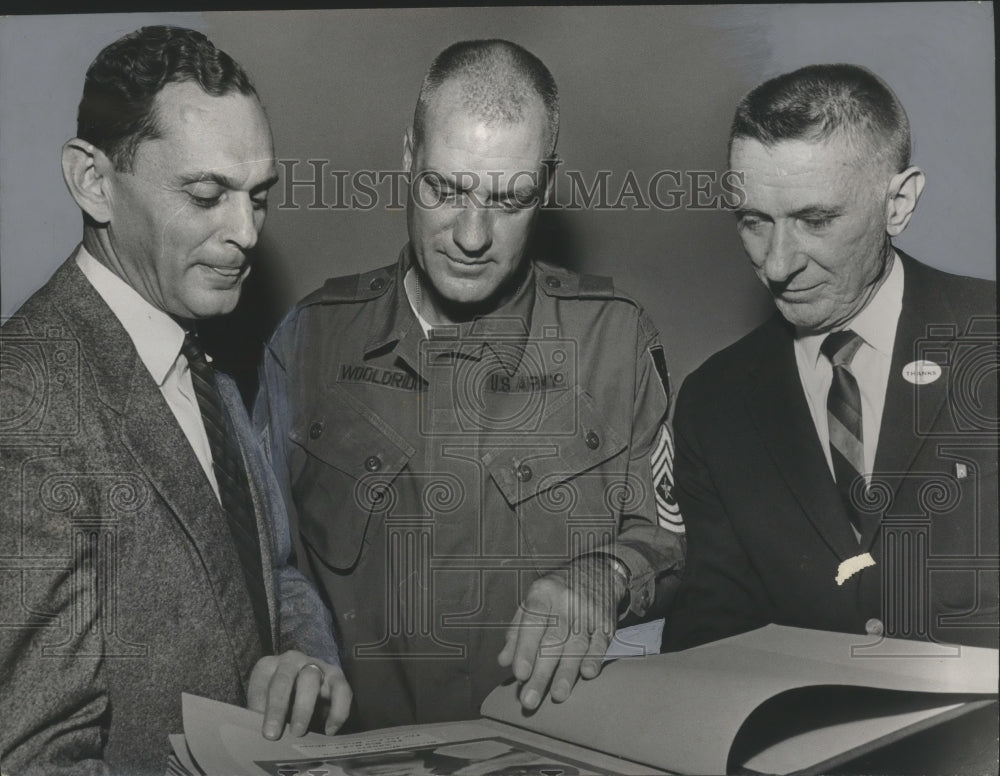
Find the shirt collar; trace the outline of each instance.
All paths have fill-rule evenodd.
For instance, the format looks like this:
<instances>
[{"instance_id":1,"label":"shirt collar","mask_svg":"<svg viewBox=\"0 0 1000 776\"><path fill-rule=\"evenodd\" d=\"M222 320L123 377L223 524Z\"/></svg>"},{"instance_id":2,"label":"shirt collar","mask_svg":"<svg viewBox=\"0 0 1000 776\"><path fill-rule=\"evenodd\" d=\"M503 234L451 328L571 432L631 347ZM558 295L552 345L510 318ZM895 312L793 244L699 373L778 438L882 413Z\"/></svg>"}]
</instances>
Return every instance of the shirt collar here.
<instances>
[{"instance_id":1,"label":"shirt collar","mask_svg":"<svg viewBox=\"0 0 1000 776\"><path fill-rule=\"evenodd\" d=\"M489 348L508 373L514 374L520 362L530 330L535 297L535 270L532 264L514 295L499 309L487 315L478 317L471 322L455 325L433 325L431 336L436 340L454 340L461 345L455 350L465 357L482 358L483 349ZM413 339L423 340L423 332L405 291L404 278L412 263L410 248L409 244L401 251L395 273L395 302L385 306L386 317L373 333L366 344L366 354L383 347L391 342L406 343Z\"/></svg>"},{"instance_id":2,"label":"shirt collar","mask_svg":"<svg viewBox=\"0 0 1000 776\"><path fill-rule=\"evenodd\" d=\"M156 308L142 297L135 289L91 255L81 244L75 256L78 267L121 323L132 341L140 358L157 384L161 386L176 361L184 340L184 332L180 325L166 313Z\"/></svg>"},{"instance_id":3,"label":"shirt collar","mask_svg":"<svg viewBox=\"0 0 1000 776\"><path fill-rule=\"evenodd\" d=\"M849 328L861 337L867 345L887 358L891 358L897 325L902 306L904 279L904 269L894 250L891 258L892 264L887 277L868 304L846 324L841 329ZM808 334L795 337L798 343L807 357L809 364L815 366L820 356L820 348L829 331L817 334Z\"/></svg>"},{"instance_id":4,"label":"shirt collar","mask_svg":"<svg viewBox=\"0 0 1000 776\"><path fill-rule=\"evenodd\" d=\"M363 347L366 356L391 344L395 344L406 339L411 329L415 327L417 332L421 330L403 289L403 279L409 266L409 247L407 244L400 252L393 275L385 280L390 285L380 298L379 321L373 328Z\"/></svg>"},{"instance_id":5,"label":"shirt collar","mask_svg":"<svg viewBox=\"0 0 1000 776\"><path fill-rule=\"evenodd\" d=\"M467 358L484 359L486 351L490 352L508 375L513 375L517 370L522 358L529 335L535 298L535 267L531 263L521 283L511 298L495 311L458 325L435 326L431 335L435 340L454 339L457 345L456 352Z\"/></svg>"}]
</instances>

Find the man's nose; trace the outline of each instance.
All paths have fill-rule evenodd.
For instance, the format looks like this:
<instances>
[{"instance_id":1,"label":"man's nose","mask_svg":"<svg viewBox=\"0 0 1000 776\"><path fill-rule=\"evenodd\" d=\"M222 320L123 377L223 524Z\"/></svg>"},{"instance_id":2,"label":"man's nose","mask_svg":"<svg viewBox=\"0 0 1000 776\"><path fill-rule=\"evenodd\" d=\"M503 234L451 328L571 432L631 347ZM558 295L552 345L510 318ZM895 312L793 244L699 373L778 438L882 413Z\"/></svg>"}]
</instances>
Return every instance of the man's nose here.
<instances>
[{"instance_id":1,"label":"man's nose","mask_svg":"<svg viewBox=\"0 0 1000 776\"><path fill-rule=\"evenodd\" d=\"M493 215L490 209L481 203L469 202L463 205L455 221L453 229L453 238L456 244L468 255L481 255L492 245Z\"/></svg>"},{"instance_id":2,"label":"man's nose","mask_svg":"<svg viewBox=\"0 0 1000 776\"><path fill-rule=\"evenodd\" d=\"M234 192L230 197L229 207L227 211L226 240L237 246L243 251L248 251L256 244L259 234L259 228L261 224L258 220L259 213L255 208L248 194Z\"/></svg>"},{"instance_id":3,"label":"man's nose","mask_svg":"<svg viewBox=\"0 0 1000 776\"><path fill-rule=\"evenodd\" d=\"M805 265L805 258L795 236L792 232L790 226L779 222L772 228L763 267L766 278L769 282L779 284L785 282Z\"/></svg>"}]
</instances>

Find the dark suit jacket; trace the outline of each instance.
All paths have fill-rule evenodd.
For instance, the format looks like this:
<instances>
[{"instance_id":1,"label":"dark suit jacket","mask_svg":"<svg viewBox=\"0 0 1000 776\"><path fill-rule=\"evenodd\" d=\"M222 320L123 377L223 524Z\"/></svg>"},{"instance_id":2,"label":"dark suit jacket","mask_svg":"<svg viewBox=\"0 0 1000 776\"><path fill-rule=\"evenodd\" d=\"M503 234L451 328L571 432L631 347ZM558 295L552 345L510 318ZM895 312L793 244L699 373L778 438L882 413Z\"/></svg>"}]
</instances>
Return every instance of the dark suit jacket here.
<instances>
[{"instance_id":1,"label":"dark suit jacket","mask_svg":"<svg viewBox=\"0 0 1000 776\"><path fill-rule=\"evenodd\" d=\"M181 691L243 705L247 680L261 650L249 599L224 514L188 442L121 324L71 259L2 327L0 396L0 664L0 763L3 773L163 773L168 751L167 733L182 732ZM245 457L262 540L264 568L274 570L273 584L267 585L273 644L282 648L297 647L328 660L336 660L326 612L302 576L285 565L288 549L287 523L268 467L263 466L236 387L223 377L220 389Z\"/></svg>"},{"instance_id":2,"label":"dark suit jacket","mask_svg":"<svg viewBox=\"0 0 1000 776\"><path fill-rule=\"evenodd\" d=\"M735 344L712 357L686 380L678 396L675 415L677 495L687 528L689 557L676 611L667 620L664 649L682 648L771 623L857 633L876 632L880 624L888 636L996 646L997 640L997 552L996 284L945 274L903 256L904 292L867 510L881 517L878 530L857 542L824 456L797 372L791 328L778 314ZM904 365L921 358L940 365L942 373L936 381L917 386L902 378ZM835 579L841 561L869 550L876 563L837 586Z\"/></svg>"}]
</instances>

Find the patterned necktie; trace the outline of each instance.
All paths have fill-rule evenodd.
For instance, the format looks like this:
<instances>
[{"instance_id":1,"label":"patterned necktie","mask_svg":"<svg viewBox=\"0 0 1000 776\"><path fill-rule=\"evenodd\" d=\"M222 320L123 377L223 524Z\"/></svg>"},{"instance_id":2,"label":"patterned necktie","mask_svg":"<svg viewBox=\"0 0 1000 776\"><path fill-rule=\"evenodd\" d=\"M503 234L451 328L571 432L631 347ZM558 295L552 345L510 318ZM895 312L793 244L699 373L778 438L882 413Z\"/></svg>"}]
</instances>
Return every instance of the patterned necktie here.
<instances>
[{"instance_id":1,"label":"patterned necktie","mask_svg":"<svg viewBox=\"0 0 1000 776\"><path fill-rule=\"evenodd\" d=\"M850 364L864 340L850 329L829 334L822 344L820 349L833 365L833 376L828 395L827 410L829 434L829 444L836 484L843 498L852 522L859 533L864 533L860 514L851 495L852 484L865 472L861 397L857 382L850 370Z\"/></svg>"},{"instance_id":2,"label":"patterned necktie","mask_svg":"<svg viewBox=\"0 0 1000 776\"><path fill-rule=\"evenodd\" d=\"M186 332L181 352L188 361L192 382L208 439L221 501L245 577L258 630L265 655L271 653L270 622L264 585L260 544L255 515L246 475L240 452L230 428L216 383L214 369L208 363L204 352L192 332Z\"/></svg>"}]
</instances>

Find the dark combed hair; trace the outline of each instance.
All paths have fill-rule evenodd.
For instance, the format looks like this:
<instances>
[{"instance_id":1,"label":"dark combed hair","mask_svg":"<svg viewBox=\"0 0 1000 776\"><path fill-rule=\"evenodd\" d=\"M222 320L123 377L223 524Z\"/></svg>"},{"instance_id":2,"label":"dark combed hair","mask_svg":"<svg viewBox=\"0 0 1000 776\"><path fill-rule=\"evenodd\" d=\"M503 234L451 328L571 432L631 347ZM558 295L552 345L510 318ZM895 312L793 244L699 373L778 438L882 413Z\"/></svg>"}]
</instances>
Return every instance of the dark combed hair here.
<instances>
[{"instance_id":1,"label":"dark combed hair","mask_svg":"<svg viewBox=\"0 0 1000 776\"><path fill-rule=\"evenodd\" d=\"M559 128L559 102L558 89L551 73L541 60L517 44L501 39L459 41L443 51L434 59L423 80L413 120L414 143L418 146L423 136L429 103L442 85L453 79L460 80L466 110L489 121L517 122L521 120L528 102L535 94L542 100L546 114L546 152L549 157L554 154Z\"/></svg>"},{"instance_id":2,"label":"dark combed hair","mask_svg":"<svg viewBox=\"0 0 1000 776\"><path fill-rule=\"evenodd\" d=\"M148 26L126 35L104 48L88 68L77 118L77 136L101 149L120 171L131 171L136 149L142 141L159 137L155 108L155 98L162 88L170 83L195 82L210 96L224 96L233 92L256 97L257 93L244 69L227 54L219 49L202 33L184 28L168 26Z\"/></svg>"},{"instance_id":3,"label":"dark combed hair","mask_svg":"<svg viewBox=\"0 0 1000 776\"><path fill-rule=\"evenodd\" d=\"M888 161L899 172L909 166L911 149L909 122L903 107L891 89L875 74L860 66L849 64L822 64L808 66L769 80L750 91L738 105L731 128L729 146L738 138L754 139L768 146L783 140L821 141L839 133L871 153Z\"/></svg>"}]
</instances>

